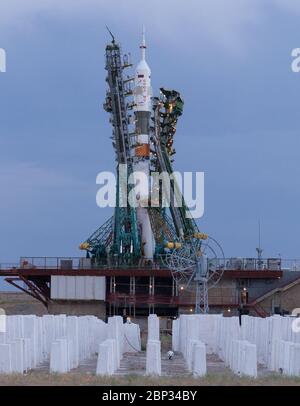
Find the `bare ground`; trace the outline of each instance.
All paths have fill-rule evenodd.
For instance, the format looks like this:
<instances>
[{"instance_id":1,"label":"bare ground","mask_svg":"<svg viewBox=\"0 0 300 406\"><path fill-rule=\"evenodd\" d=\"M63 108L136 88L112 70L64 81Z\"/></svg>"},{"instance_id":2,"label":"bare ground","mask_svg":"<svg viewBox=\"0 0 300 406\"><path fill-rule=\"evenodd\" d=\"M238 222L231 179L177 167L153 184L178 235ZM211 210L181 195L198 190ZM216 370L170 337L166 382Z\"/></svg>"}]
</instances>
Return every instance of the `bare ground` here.
<instances>
[{"instance_id":1,"label":"bare ground","mask_svg":"<svg viewBox=\"0 0 300 406\"><path fill-rule=\"evenodd\" d=\"M144 376L145 366L145 353L141 351L140 358L138 353L125 354L122 361L121 366L114 377L99 377L95 375L97 359L96 355L91 359L85 361L78 368L67 374L48 374L50 364L46 363L24 375L0 375L0 386L12 385L17 386L121 386L218 386L300 386L300 378L289 378L276 374L272 374L264 369L260 366L258 372L260 376L256 379L252 379L238 376L233 374L216 355L207 355L207 367L208 373L206 377L196 379L186 370L181 370L182 366L181 362L182 358L181 354L175 354L174 360L169 363L164 352L162 354L162 372L163 376L156 378L148 377ZM122 364L125 366L129 359L131 367L126 371L126 367L122 370Z\"/></svg>"},{"instance_id":2,"label":"bare ground","mask_svg":"<svg viewBox=\"0 0 300 406\"><path fill-rule=\"evenodd\" d=\"M0 308L4 309L7 315L13 315L18 314L23 315L30 314L34 314L38 316L41 316L48 313L46 308L39 301L28 295L24 293L16 292L0 292Z\"/></svg>"},{"instance_id":3,"label":"bare ground","mask_svg":"<svg viewBox=\"0 0 300 406\"><path fill-rule=\"evenodd\" d=\"M229 372L217 374L208 374L205 378L197 379L190 377L179 377L175 378L169 377L151 378L138 375L130 375L119 377L112 377L102 378L89 374L83 374L71 373L59 375L60 374L42 374L34 371L24 375L14 375L12 376L0 375L0 386L12 385L17 386L83 386L117 386L121 385L130 386L164 386L168 385L175 386L300 386L300 378L287 378L272 375L257 379L240 378L234 375Z\"/></svg>"}]
</instances>

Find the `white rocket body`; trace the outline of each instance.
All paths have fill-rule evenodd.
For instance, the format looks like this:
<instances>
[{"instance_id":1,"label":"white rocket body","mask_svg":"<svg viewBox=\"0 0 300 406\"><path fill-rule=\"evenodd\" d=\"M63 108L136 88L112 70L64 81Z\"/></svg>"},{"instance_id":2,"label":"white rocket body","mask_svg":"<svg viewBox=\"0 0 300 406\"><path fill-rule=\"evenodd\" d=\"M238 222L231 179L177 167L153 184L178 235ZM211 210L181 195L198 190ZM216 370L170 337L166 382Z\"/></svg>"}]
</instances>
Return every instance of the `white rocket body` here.
<instances>
[{"instance_id":1,"label":"white rocket body","mask_svg":"<svg viewBox=\"0 0 300 406\"><path fill-rule=\"evenodd\" d=\"M135 111L140 111L152 113L151 112L152 105L151 100L152 95L151 78L151 71L145 59L141 59L136 69L135 76L135 84L134 95ZM144 58L145 53L142 51L142 57ZM144 51L144 47L143 50Z\"/></svg>"},{"instance_id":2,"label":"white rocket body","mask_svg":"<svg viewBox=\"0 0 300 406\"><path fill-rule=\"evenodd\" d=\"M150 121L152 105L151 71L145 59L145 49L146 49L144 33L143 34L143 41L140 47L142 51L142 58L136 68L133 93L134 95L134 104L136 135L136 143L133 154L135 156L134 171L144 173L147 180L146 184L142 184L141 192L138 197L139 205L137 208L137 216L138 222L141 228L141 238L143 254L145 259L152 260L155 248L155 244L149 216L147 208L142 206L147 206L149 201L150 171L150 148L149 143L150 125Z\"/></svg>"}]
</instances>

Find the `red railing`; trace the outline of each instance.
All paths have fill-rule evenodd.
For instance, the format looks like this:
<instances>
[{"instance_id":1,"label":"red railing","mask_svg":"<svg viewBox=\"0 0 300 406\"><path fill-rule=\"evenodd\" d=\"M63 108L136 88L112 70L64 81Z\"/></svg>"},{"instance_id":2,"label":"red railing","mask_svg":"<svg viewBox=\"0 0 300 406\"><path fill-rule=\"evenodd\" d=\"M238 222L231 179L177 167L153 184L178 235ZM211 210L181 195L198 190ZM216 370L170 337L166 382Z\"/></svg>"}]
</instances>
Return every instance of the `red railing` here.
<instances>
[{"instance_id":1,"label":"red railing","mask_svg":"<svg viewBox=\"0 0 300 406\"><path fill-rule=\"evenodd\" d=\"M21 257L19 263L4 263L0 264L0 269L7 270L14 268L28 269L32 269L36 268L41 269L57 270L69 268L74 270L79 269L106 269L121 268L119 267L130 269L138 268L149 269L160 269L160 264L155 263L145 266L117 264L112 261L110 263L98 265L94 264L92 260L82 257ZM220 266L226 270L237 271L261 271L278 271L283 270L300 271L300 259L294 259L268 258L258 260L257 258L227 258L220 261Z\"/></svg>"}]
</instances>

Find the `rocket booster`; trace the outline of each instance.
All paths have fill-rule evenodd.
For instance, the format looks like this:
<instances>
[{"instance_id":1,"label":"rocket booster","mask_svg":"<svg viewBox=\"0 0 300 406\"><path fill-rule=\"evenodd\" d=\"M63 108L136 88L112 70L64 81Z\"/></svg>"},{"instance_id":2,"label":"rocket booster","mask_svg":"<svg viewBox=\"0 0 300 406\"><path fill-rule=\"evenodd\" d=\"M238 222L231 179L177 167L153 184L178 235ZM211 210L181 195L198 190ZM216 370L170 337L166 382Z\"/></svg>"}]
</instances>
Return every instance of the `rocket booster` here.
<instances>
[{"instance_id":1,"label":"rocket booster","mask_svg":"<svg viewBox=\"0 0 300 406\"><path fill-rule=\"evenodd\" d=\"M150 147L149 143L150 133L150 123L152 104L151 71L146 61L145 56L146 51L145 34L143 29L143 34L142 43L140 47L142 56L141 60L136 68L133 93L134 97L135 126L136 142L133 153L135 157L134 172L143 172L146 176L148 181L146 185L142 185L142 191L138 201L147 206L149 197L148 194L150 181ZM149 216L147 208L139 206L137 209L137 218L142 231L142 246L145 259L153 259L155 244Z\"/></svg>"}]
</instances>

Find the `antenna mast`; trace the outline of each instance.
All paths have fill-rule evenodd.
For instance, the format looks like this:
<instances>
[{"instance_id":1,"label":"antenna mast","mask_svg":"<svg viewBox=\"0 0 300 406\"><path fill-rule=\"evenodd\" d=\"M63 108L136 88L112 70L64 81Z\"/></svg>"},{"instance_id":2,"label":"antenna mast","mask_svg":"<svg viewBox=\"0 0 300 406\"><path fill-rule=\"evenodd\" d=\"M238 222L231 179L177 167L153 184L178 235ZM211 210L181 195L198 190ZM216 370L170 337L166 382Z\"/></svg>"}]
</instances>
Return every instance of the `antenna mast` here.
<instances>
[{"instance_id":1,"label":"antenna mast","mask_svg":"<svg viewBox=\"0 0 300 406\"><path fill-rule=\"evenodd\" d=\"M256 248L258 261L257 264L257 268L262 270L263 264L262 256L263 250L261 247L261 228L260 219L258 222L258 248Z\"/></svg>"}]
</instances>

